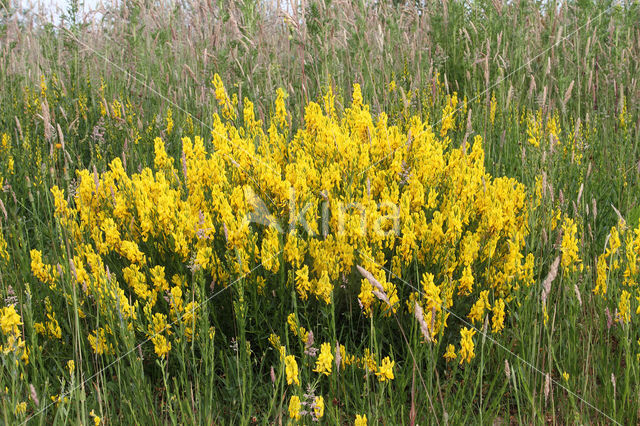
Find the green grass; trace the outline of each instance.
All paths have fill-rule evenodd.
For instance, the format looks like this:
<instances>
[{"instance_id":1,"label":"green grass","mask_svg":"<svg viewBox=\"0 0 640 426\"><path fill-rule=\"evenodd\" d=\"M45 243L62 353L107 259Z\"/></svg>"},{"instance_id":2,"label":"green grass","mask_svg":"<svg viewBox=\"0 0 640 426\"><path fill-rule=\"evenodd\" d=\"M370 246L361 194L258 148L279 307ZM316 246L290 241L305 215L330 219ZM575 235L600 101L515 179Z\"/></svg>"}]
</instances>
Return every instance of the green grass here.
<instances>
[{"instance_id":1,"label":"green grass","mask_svg":"<svg viewBox=\"0 0 640 426\"><path fill-rule=\"evenodd\" d=\"M369 424L526 422L581 423L638 423L639 398L637 288L624 286L623 270L610 272L607 297L595 296L597 257L602 254L621 213L632 233L640 217L640 116L638 3L586 1L542 2L458 1L429 3L421 9L410 2L317 1L286 6L247 0L204 4L132 2L95 21L83 20L72 4L61 27L0 2L0 134L8 135L8 148L0 147L0 224L8 258L0 258L0 307L14 304L22 319L21 333L29 350L29 364L16 363L11 354L0 355L0 419L9 424L90 423L92 410L107 424L287 423L292 388L268 336L275 332L289 351L302 355L306 347L288 331L287 316L292 311L316 337L316 346L325 341L338 342L360 357L368 348L379 362L387 355L396 361L395 380L385 383L355 367L324 378L312 372L316 361L309 357L297 358L306 391L325 396L325 423L353 423L356 414L367 414ZM77 311L92 309L71 279L62 279L58 293L51 291L32 274L30 250L37 249L71 278L72 239L57 217L50 189L56 185L69 194L78 187L77 170L106 171L113 158L122 158L128 175L154 165L154 138L161 137L179 170L183 136L202 135L210 149L213 114L219 111L211 81L218 72L230 93L237 95L240 112L247 99L254 102L256 117L266 123L275 115L276 88L285 88L291 123L290 140L304 125L304 106L332 89L340 115L351 103L353 83L359 83L375 117L383 111L405 132L414 114L439 127L442 110L450 93L469 103L450 135L453 148L472 143L475 134L483 136L487 174L516 178L527 187L529 214L526 250L536 255L535 282L507 303L508 315L501 335L475 333L476 356L471 364L446 363L443 357L447 343L457 344L470 306L452 312L447 330L435 344L421 342L420 327L411 314L361 316L358 303L360 276L353 272L335 292L332 306L300 301L293 287L295 269L284 267L267 282L273 298L258 293L254 275L230 277L234 285L221 293L212 292L207 276L191 273L191 294L201 313L195 326L201 332L190 342L174 343L168 359L160 360L143 332L129 330L116 316L102 318L94 307L85 320ZM548 321L545 325L540 293L553 261L560 253L560 225L551 226L557 211L577 222L582 271L558 273L547 298ZM545 124L552 116L560 129L558 146L546 133L539 149L528 142L528 122L538 115ZM118 353L96 356L87 339L89 332L107 324L114 332ZM46 296L61 328L61 340L37 334L34 323L46 321ZM405 295L424 273L417 262L403 267L402 278L392 278ZM631 323L614 321L620 295L625 288L631 292ZM189 269L174 258L165 259L176 274ZM44 99L40 82L46 83L46 114L38 102ZM186 324L177 320L171 327L183 335ZM120 104L123 118L114 118L114 100ZM26 402L26 414L13 413L19 402ZM167 132L167 110L171 110L174 129ZM495 96L495 121L491 120L491 96ZM52 402L55 395L68 396L68 402ZM544 174L543 197L535 194ZM69 360L76 362L73 374L66 368ZM248 125L241 113L235 124Z\"/></svg>"}]
</instances>

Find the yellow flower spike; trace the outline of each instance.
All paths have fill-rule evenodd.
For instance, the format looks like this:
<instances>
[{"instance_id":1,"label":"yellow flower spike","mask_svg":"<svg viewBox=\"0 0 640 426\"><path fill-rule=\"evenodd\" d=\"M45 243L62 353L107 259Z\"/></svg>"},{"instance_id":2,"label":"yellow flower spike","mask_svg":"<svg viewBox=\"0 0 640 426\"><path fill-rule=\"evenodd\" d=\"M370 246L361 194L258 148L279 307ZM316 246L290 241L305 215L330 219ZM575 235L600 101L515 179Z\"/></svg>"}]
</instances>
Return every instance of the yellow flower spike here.
<instances>
[{"instance_id":1,"label":"yellow flower spike","mask_svg":"<svg viewBox=\"0 0 640 426\"><path fill-rule=\"evenodd\" d=\"M314 400L313 405L312 403L314 419L319 419L323 417L325 408L324 398L321 396L317 396Z\"/></svg>"},{"instance_id":2,"label":"yellow flower spike","mask_svg":"<svg viewBox=\"0 0 640 426\"><path fill-rule=\"evenodd\" d=\"M94 424L94 426L96 426L100 425L101 421L101 419L97 414L96 415L94 410L91 410L90 413L89 413L93 420Z\"/></svg>"},{"instance_id":3,"label":"yellow flower spike","mask_svg":"<svg viewBox=\"0 0 640 426\"><path fill-rule=\"evenodd\" d=\"M173 167L173 158L169 157L166 152L164 143L160 137L156 137L154 140L154 154L155 152L154 161L154 165L157 170L162 170L168 167Z\"/></svg>"},{"instance_id":4,"label":"yellow flower spike","mask_svg":"<svg viewBox=\"0 0 640 426\"><path fill-rule=\"evenodd\" d=\"M474 325L478 321L482 322L484 315L485 309L491 309L488 300L488 295L489 291L486 290L481 292L479 297L472 307L468 317Z\"/></svg>"},{"instance_id":5,"label":"yellow flower spike","mask_svg":"<svg viewBox=\"0 0 640 426\"><path fill-rule=\"evenodd\" d=\"M630 300L631 294L627 290L623 290L621 294L618 306L618 311L616 315L616 321L619 321L620 323L627 324L631 321Z\"/></svg>"},{"instance_id":6,"label":"yellow flower spike","mask_svg":"<svg viewBox=\"0 0 640 426\"><path fill-rule=\"evenodd\" d=\"M327 305L331 304L331 300L333 289L333 287L329 279L327 271L323 271L320 279L319 279L315 288L315 293L318 298L323 300Z\"/></svg>"},{"instance_id":7,"label":"yellow flower spike","mask_svg":"<svg viewBox=\"0 0 640 426\"><path fill-rule=\"evenodd\" d=\"M391 361L388 356L383 359L376 373L378 380L382 382L394 379L393 368L395 365L395 361Z\"/></svg>"},{"instance_id":8,"label":"yellow flower spike","mask_svg":"<svg viewBox=\"0 0 640 426\"><path fill-rule=\"evenodd\" d=\"M492 95L490 105L490 121L493 126L494 124L497 104L495 94L495 92L492 92Z\"/></svg>"},{"instance_id":9,"label":"yellow flower spike","mask_svg":"<svg viewBox=\"0 0 640 426\"><path fill-rule=\"evenodd\" d=\"M157 335L151 339L152 343L154 344L154 348L155 352L159 358L165 358L171 349L171 342L168 341L165 336L161 335Z\"/></svg>"},{"instance_id":10,"label":"yellow flower spike","mask_svg":"<svg viewBox=\"0 0 640 426\"><path fill-rule=\"evenodd\" d=\"M505 304L504 300L500 298L494 304L492 311L493 314L492 319L492 333L500 333L504 327L505 311Z\"/></svg>"},{"instance_id":11,"label":"yellow flower spike","mask_svg":"<svg viewBox=\"0 0 640 426\"><path fill-rule=\"evenodd\" d=\"M529 112L526 118L527 122L527 129L528 141L531 145L535 147L539 147L543 135L542 122L542 112L540 109L535 116Z\"/></svg>"},{"instance_id":12,"label":"yellow flower spike","mask_svg":"<svg viewBox=\"0 0 640 426\"><path fill-rule=\"evenodd\" d=\"M286 99L287 95L283 89L279 88L275 91L277 96L275 103L275 121L280 128L288 127L287 117L288 115L286 109L284 100Z\"/></svg>"},{"instance_id":13,"label":"yellow flower spike","mask_svg":"<svg viewBox=\"0 0 640 426\"><path fill-rule=\"evenodd\" d=\"M299 379L298 366L294 356L293 355L289 355L285 357L285 367L287 379L287 384L295 383L296 385L300 385Z\"/></svg>"},{"instance_id":14,"label":"yellow flower spike","mask_svg":"<svg viewBox=\"0 0 640 426\"><path fill-rule=\"evenodd\" d=\"M440 136L443 137L447 136L448 131L455 128L455 117L456 107L458 102L457 93L454 92L453 96L448 96L447 103L445 107L442 112L441 127Z\"/></svg>"},{"instance_id":15,"label":"yellow flower spike","mask_svg":"<svg viewBox=\"0 0 640 426\"><path fill-rule=\"evenodd\" d=\"M332 368L332 362L334 358L331 349L331 343L323 343L321 346L321 351L316 362L316 366L313 371L328 376L331 374Z\"/></svg>"},{"instance_id":16,"label":"yellow flower spike","mask_svg":"<svg viewBox=\"0 0 640 426\"><path fill-rule=\"evenodd\" d=\"M14 410L14 414L17 416L21 416L25 414L26 413L26 409L27 407L26 402L19 402L21 403L17 403Z\"/></svg>"},{"instance_id":17,"label":"yellow flower spike","mask_svg":"<svg viewBox=\"0 0 640 426\"><path fill-rule=\"evenodd\" d=\"M44 264L42 258L42 252L33 248L30 252L31 258L31 268L33 275L37 278L42 282L49 285L52 290L56 288L56 280L53 274L53 269L51 265Z\"/></svg>"},{"instance_id":18,"label":"yellow flower spike","mask_svg":"<svg viewBox=\"0 0 640 426\"><path fill-rule=\"evenodd\" d=\"M366 414L360 415L361 414L357 414L355 419L354 426L367 426L367 418Z\"/></svg>"},{"instance_id":19,"label":"yellow flower spike","mask_svg":"<svg viewBox=\"0 0 640 426\"><path fill-rule=\"evenodd\" d=\"M215 91L215 96L217 100L219 105L222 109L222 113L224 118L231 120L235 120L236 116L236 111L234 105L232 101L229 97L222 81L222 80L216 72L212 81Z\"/></svg>"},{"instance_id":20,"label":"yellow flower spike","mask_svg":"<svg viewBox=\"0 0 640 426\"><path fill-rule=\"evenodd\" d=\"M461 339L460 344L461 346L459 354L460 354L460 365L464 362L470 363L475 356L474 349L475 347L472 338L475 334L476 330L466 328L460 329Z\"/></svg>"},{"instance_id":21,"label":"yellow flower spike","mask_svg":"<svg viewBox=\"0 0 640 426\"><path fill-rule=\"evenodd\" d=\"M602 255L598 256L596 274L596 286L593 290L593 293L604 297L607 292L607 273L608 267L605 254L600 254Z\"/></svg>"},{"instance_id":22,"label":"yellow flower spike","mask_svg":"<svg viewBox=\"0 0 640 426\"><path fill-rule=\"evenodd\" d=\"M471 268L472 267L468 266L464 268L462 276L459 281L458 291L458 295L467 295L471 293L473 289L474 280L473 276L471 272Z\"/></svg>"},{"instance_id":23,"label":"yellow flower spike","mask_svg":"<svg viewBox=\"0 0 640 426\"><path fill-rule=\"evenodd\" d=\"M571 268L572 272L576 270L576 265L581 265L581 260L578 255L577 225L575 223L572 219L567 217L563 222L562 227L563 234L561 247L562 255L562 267L565 272Z\"/></svg>"},{"instance_id":24,"label":"yellow flower spike","mask_svg":"<svg viewBox=\"0 0 640 426\"><path fill-rule=\"evenodd\" d=\"M300 399L297 395L295 395L291 397L288 409L289 415L291 419L299 420L301 417L301 411L302 405Z\"/></svg>"},{"instance_id":25,"label":"yellow flower spike","mask_svg":"<svg viewBox=\"0 0 640 426\"><path fill-rule=\"evenodd\" d=\"M169 136L172 132L174 125L171 108L168 108L166 116L166 131Z\"/></svg>"},{"instance_id":26,"label":"yellow flower spike","mask_svg":"<svg viewBox=\"0 0 640 426\"><path fill-rule=\"evenodd\" d=\"M9 334L17 335L20 333L19 326L22 325L21 318L19 314L16 311L14 305L9 305L11 306L0 308L0 327L5 335L11 335Z\"/></svg>"},{"instance_id":27,"label":"yellow flower spike","mask_svg":"<svg viewBox=\"0 0 640 426\"><path fill-rule=\"evenodd\" d=\"M448 344L445 354L443 356L447 361L448 362L456 359L457 357L455 350L455 348L453 344Z\"/></svg>"}]
</instances>

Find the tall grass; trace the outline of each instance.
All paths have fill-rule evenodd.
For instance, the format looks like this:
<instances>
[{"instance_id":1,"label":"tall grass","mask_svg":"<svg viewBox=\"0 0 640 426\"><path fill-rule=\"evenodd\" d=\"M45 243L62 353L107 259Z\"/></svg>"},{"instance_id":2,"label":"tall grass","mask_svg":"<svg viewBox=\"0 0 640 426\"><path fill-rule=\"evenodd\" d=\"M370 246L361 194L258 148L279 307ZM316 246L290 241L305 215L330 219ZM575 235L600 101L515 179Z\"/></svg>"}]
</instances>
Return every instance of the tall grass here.
<instances>
[{"instance_id":1,"label":"tall grass","mask_svg":"<svg viewBox=\"0 0 640 426\"><path fill-rule=\"evenodd\" d=\"M21 320L19 334L28 350L28 365L3 333L0 409L5 423L266 423L291 421L288 408L295 393L311 412L315 396L324 396L326 423L353 423L357 415L367 414L369 423L570 422L638 422L639 397L636 272L624 273L638 249L632 238L639 225L640 57L640 10L637 2L437 1L413 2L317 1L246 1L125 2L82 17L72 2L59 25L14 3L0 2L0 137L7 135L0 145L0 289L3 307L15 306ZM278 271L259 276L233 270L235 264L220 224L214 249L223 263L228 287L213 283L209 274L190 271L188 263L140 243L140 249L175 273L190 278L184 292L199 309L190 339L181 316L168 317L177 336L167 358L158 355L152 335L100 310L97 299L86 297L77 282L77 262L68 262L81 250L72 228L63 224L51 189L58 186L72 206L82 184L81 170L100 183L117 157L130 178L157 164L156 138L160 137L174 166L176 190L189 186L183 137L203 136L207 153L220 152L221 171L238 187L250 186L262 197L261 160L270 156L261 151L257 127L242 111L250 102L267 135L283 100L288 116L277 127L288 152L302 153L296 134L307 130L314 117L305 107L331 93L335 96L336 122L348 116L357 82L376 122L383 112L405 139L398 147L388 149L379 164L350 169L352 181L345 199L367 189L366 170L393 170L394 155L420 137L410 131L418 117L439 133L456 93L455 126L447 132L446 156L471 152L476 135L482 137L484 152L482 187L501 175L515 179L526 187L527 220L522 252L535 255L533 284L520 288L508 302L504 331L491 334L491 322L472 324L467 315L476 298L451 307L448 328L429 342L408 301L409 289L422 286L424 265L418 258L399 267L357 254L399 291L399 310L362 313L358 301L363 278L355 269L336 280L331 305L306 302L296 290L297 269L280 253ZM326 342L345 345L348 353L381 365L385 356L395 361L394 380L383 381L367 368L349 368L323 376L308 351ZM459 349L460 329L475 329L475 357L467 364L443 359L449 343ZM33 272L33 249L41 251L59 280L56 292ZM98 354L87 336L106 326L112 329L117 352ZM213 116L225 114L212 81L218 73L238 116L221 124ZM578 263L554 271L553 262L568 252L569 223L576 223ZM297 358L303 386L290 385L279 345ZM255 133L254 145L223 145L218 134L233 135L231 128ZM288 204L266 189L265 206L286 222ZM126 263L113 255L104 259L121 282ZM316 338L309 340L287 322L290 314ZM252 225L250 239L267 240L266 227ZM624 292L630 293L630 321L622 318ZM255 255L248 264L261 272L266 258ZM608 291L595 293L603 267ZM417 169L425 160L407 154ZM55 318L62 336L57 337L49 314ZM611 248L619 232L621 248ZM37 323L53 327L39 333ZM285 155L279 174L286 176ZM288 237L281 233L280 249ZM321 171L320 157L312 159Z\"/></svg>"}]
</instances>

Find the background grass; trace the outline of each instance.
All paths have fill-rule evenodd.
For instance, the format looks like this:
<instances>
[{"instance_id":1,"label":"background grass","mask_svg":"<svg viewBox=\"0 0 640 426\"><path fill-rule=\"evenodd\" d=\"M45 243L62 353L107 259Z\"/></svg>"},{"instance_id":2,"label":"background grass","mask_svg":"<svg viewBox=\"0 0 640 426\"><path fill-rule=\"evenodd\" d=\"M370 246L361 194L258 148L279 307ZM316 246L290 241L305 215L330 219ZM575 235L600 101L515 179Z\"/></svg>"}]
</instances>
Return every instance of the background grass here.
<instances>
[{"instance_id":1,"label":"background grass","mask_svg":"<svg viewBox=\"0 0 640 426\"><path fill-rule=\"evenodd\" d=\"M6 305L17 302L24 324L24 338L31 349L29 365L14 369L4 357L0 385L0 409L7 423L91 422L91 409L107 423L286 423L288 398L282 369L272 383L269 367L279 365L276 353L235 351L229 346L247 341L267 349L269 332L287 336L286 316L300 307L286 290L274 301L248 293L247 319L232 308L240 295L236 290L221 294L214 305L230 320L200 325L205 330L214 325L218 336L198 342L204 354L184 343L170 363L157 362L150 345L138 351L139 336L121 329L125 351L123 359L95 356L86 340L87 329L66 305L52 299L63 334L63 345L36 335L33 324L45 316L40 284L31 271L30 249L37 248L52 258L64 256L64 240L56 223L50 188L55 184L69 192L75 188L75 169L105 171L112 158L126 158L126 171L131 174L153 164L153 139L162 137L170 154L179 160L182 136L209 135L217 105L210 81L217 72L242 107L246 97L254 103L257 117L266 121L273 116L277 87L286 89L292 130L304 126L303 107L332 88L340 110L350 103L353 83L358 83L374 114L387 112L390 122L406 127L412 114L437 123L450 93L469 105L451 137L453 147L483 135L488 174L513 177L528 187L531 207L527 248L536 255L536 284L521 295L498 342L476 335L476 358L469 368L447 365L442 358L445 341L433 346L420 344L418 330L408 314L397 322L354 317L329 332L361 349L403 348L392 390L358 374L329 381L326 422L352 423L356 413L368 413L369 423L582 422L639 421L637 317L628 325L606 319L615 316L623 277L611 274L607 299L595 296L596 261L620 215L635 229L640 218L639 191L640 8L637 2L589 1L537 2L468 1L386 2L342 1L265 2L249 1L165 2L135 1L104 10L101 17L81 17L72 2L60 26L11 3L0 4L0 130L11 140L0 159L2 213L0 221L9 259L0 259L0 291ZM551 225L558 212L577 221L582 272L557 278L547 299L549 322L544 326L540 297L543 281L559 251L557 230ZM527 142L534 121L541 122L541 148ZM546 127L551 118L558 124L560 144L554 147ZM115 100L123 111L121 120L100 112L105 105L113 112ZM43 410L56 394L70 399ZM28 401L26 415L13 414L20 401ZM66 369L68 359L77 360L73 376ZM48 117L40 105L45 85ZM167 133L168 109L176 126ZM342 309L358 309L354 297ZM542 198L534 196L544 181Z\"/></svg>"}]
</instances>

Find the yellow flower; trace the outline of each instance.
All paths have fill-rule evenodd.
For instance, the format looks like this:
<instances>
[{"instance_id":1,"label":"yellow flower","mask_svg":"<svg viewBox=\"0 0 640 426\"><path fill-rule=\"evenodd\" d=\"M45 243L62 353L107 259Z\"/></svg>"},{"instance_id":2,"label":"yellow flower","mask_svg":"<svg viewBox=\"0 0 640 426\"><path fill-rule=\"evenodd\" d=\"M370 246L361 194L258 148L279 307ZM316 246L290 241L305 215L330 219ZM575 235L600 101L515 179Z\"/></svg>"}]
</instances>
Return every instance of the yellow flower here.
<instances>
[{"instance_id":1,"label":"yellow flower","mask_svg":"<svg viewBox=\"0 0 640 426\"><path fill-rule=\"evenodd\" d=\"M167 111L166 120L166 130L169 135L173 132L172 131L174 124L172 116L172 111L170 107Z\"/></svg>"},{"instance_id":2,"label":"yellow flower","mask_svg":"<svg viewBox=\"0 0 640 426\"><path fill-rule=\"evenodd\" d=\"M14 414L18 416L26 413L26 402L19 402L21 403L17 403L15 408L14 410Z\"/></svg>"},{"instance_id":3,"label":"yellow flower","mask_svg":"<svg viewBox=\"0 0 640 426\"><path fill-rule=\"evenodd\" d=\"M299 378L298 366L294 356L289 354L285 359L285 366L287 378L287 384L291 384L295 382L295 384L300 385Z\"/></svg>"},{"instance_id":4,"label":"yellow flower","mask_svg":"<svg viewBox=\"0 0 640 426\"><path fill-rule=\"evenodd\" d=\"M324 413L325 406L323 397L321 396L317 396L314 400L313 406L314 414L315 419L319 419L323 417Z\"/></svg>"},{"instance_id":5,"label":"yellow flower","mask_svg":"<svg viewBox=\"0 0 640 426\"><path fill-rule=\"evenodd\" d=\"M287 125L287 113L284 101L287 95L282 88L278 88L276 92L277 96L275 103L276 108L275 115L275 122L282 128Z\"/></svg>"},{"instance_id":6,"label":"yellow flower","mask_svg":"<svg viewBox=\"0 0 640 426\"><path fill-rule=\"evenodd\" d=\"M469 364L475 356L474 349L474 343L472 338L477 331L466 328L460 329L461 338L460 345L461 343L460 356L460 365L465 361Z\"/></svg>"},{"instance_id":7,"label":"yellow flower","mask_svg":"<svg viewBox=\"0 0 640 426\"><path fill-rule=\"evenodd\" d=\"M67 363L67 369L69 370L69 374L73 376L75 371L75 364L74 360L69 360Z\"/></svg>"},{"instance_id":8,"label":"yellow flower","mask_svg":"<svg viewBox=\"0 0 640 426\"><path fill-rule=\"evenodd\" d=\"M370 348L365 348L363 357L358 359L358 361L362 366L362 368L369 372L375 373L376 372L378 367L374 358L369 349Z\"/></svg>"},{"instance_id":9,"label":"yellow flower","mask_svg":"<svg viewBox=\"0 0 640 426\"><path fill-rule=\"evenodd\" d=\"M450 360L455 360L457 357L455 350L455 348L453 344L449 344L443 357L448 361L446 362L452 361Z\"/></svg>"},{"instance_id":10,"label":"yellow flower","mask_svg":"<svg viewBox=\"0 0 640 426\"><path fill-rule=\"evenodd\" d=\"M471 266L466 266L463 271L462 276L459 281L459 286L458 295L469 295L472 291L474 280L473 276L471 272Z\"/></svg>"},{"instance_id":11,"label":"yellow flower","mask_svg":"<svg viewBox=\"0 0 640 426\"><path fill-rule=\"evenodd\" d=\"M34 249L30 251L31 259L31 268L33 275L45 284L49 284L50 288L55 289L55 279L53 275L51 265L44 264L42 258L42 253L38 250Z\"/></svg>"},{"instance_id":12,"label":"yellow flower","mask_svg":"<svg viewBox=\"0 0 640 426\"><path fill-rule=\"evenodd\" d=\"M616 320L622 323L629 323L631 319L630 314L630 298L631 294L627 290L623 290L619 301L618 308L618 312L616 315Z\"/></svg>"},{"instance_id":13,"label":"yellow flower","mask_svg":"<svg viewBox=\"0 0 640 426\"><path fill-rule=\"evenodd\" d=\"M306 265L296 271L296 289L299 295L302 300L307 300L307 294L311 288L308 276L308 266Z\"/></svg>"},{"instance_id":14,"label":"yellow flower","mask_svg":"<svg viewBox=\"0 0 640 426\"><path fill-rule=\"evenodd\" d=\"M11 306L5 307L0 310L0 327L5 335L13 334L16 335L20 332L18 326L22 325L21 318L16 311L14 306L12 304Z\"/></svg>"},{"instance_id":15,"label":"yellow flower","mask_svg":"<svg viewBox=\"0 0 640 426\"><path fill-rule=\"evenodd\" d=\"M233 104L228 95L225 88L220 76L216 73L212 81L215 91L215 96L217 100L219 105L222 109L223 117L229 119L234 120L236 117L236 111Z\"/></svg>"},{"instance_id":16,"label":"yellow flower","mask_svg":"<svg viewBox=\"0 0 640 426\"><path fill-rule=\"evenodd\" d=\"M297 420L301 419L301 402L298 396L296 395L295 395L291 397L288 409L289 414L290 418Z\"/></svg>"},{"instance_id":17,"label":"yellow flower","mask_svg":"<svg viewBox=\"0 0 640 426\"><path fill-rule=\"evenodd\" d=\"M367 426L367 418L366 414L361 415L357 414L355 420L354 426Z\"/></svg>"},{"instance_id":18,"label":"yellow flower","mask_svg":"<svg viewBox=\"0 0 640 426\"><path fill-rule=\"evenodd\" d=\"M455 117L456 107L458 102L457 93L454 92L453 96L449 96L447 104L442 112L441 127L440 136L444 138L447 134L448 130L455 128Z\"/></svg>"},{"instance_id":19,"label":"yellow flower","mask_svg":"<svg viewBox=\"0 0 640 426\"><path fill-rule=\"evenodd\" d=\"M94 425L97 426L100 424L101 420L99 416L95 414L95 411L93 410L91 410L90 415L93 419Z\"/></svg>"},{"instance_id":20,"label":"yellow flower","mask_svg":"<svg viewBox=\"0 0 640 426\"><path fill-rule=\"evenodd\" d=\"M576 236L577 232L577 226L571 218L565 218L562 226L563 234L561 247L562 255L562 266L564 271L569 270L570 266L575 272L576 268L576 265L580 265L581 261L578 255L578 241Z\"/></svg>"},{"instance_id":21,"label":"yellow flower","mask_svg":"<svg viewBox=\"0 0 640 426\"><path fill-rule=\"evenodd\" d=\"M162 170L168 167L173 167L173 158L169 157L166 152L164 143L160 137L156 137L154 140L154 153L155 151L154 164L156 170Z\"/></svg>"},{"instance_id":22,"label":"yellow flower","mask_svg":"<svg viewBox=\"0 0 640 426\"><path fill-rule=\"evenodd\" d=\"M472 307L468 317L474 325L478 321L482 322L484 315L485 309L490 308L488 300L488 293L490 291L486 290L481 292L479 297Z\"/></svg>"},{"instance_id":23,"label":"yellow flower","mask_svg":"<svg viewBox=\"0 0 640 426\"><path fill-rule=\"evenodd\" d=\"M393 368L395 364L395 361L390 361L389 357L385 357L382 362L378 369L378 372L376 372L376 376L378 376L379 381L383 382L389 380L394 380Z\"/></svg>"},{"instance_id":24,"label":"yellow flower","mask_svg":"<svg viewBox=\"0 0 640 426\"><path fill-rule=\"evenodd\" d=\"M504 310L505 306L505 303L503 299L498 299L494 304L492 312L493 312L492 323L492 333L500 333L504 327L504 322L505 314Z\"/></svg>"},{"instance_id":25,"label":"yellow flower","mask_svg":"<svg viewBox=\"0 0 640 426\"><path fill-rule=\"evenodd\" d=\"M607 292L607 263L605 254L600 254L602 255L598 256L596 274L596 286L593 290L593 293L597 295L605 296Z\"/></svg>"},{"instance_id":26,"label":"yellow flower","mask_svg":"<svg viewBox=\"0 0 640 426\"><path fill-rule=\"evenodd\" d=\"M542 127L542 113L540 109L535 117L531 112L527 116L527 128L528 142L532 145L536 147L540 147L540 142L542 135L543 130Z\"/></svg>"},{"instance_id":27,"label":"yellow flower","mask_svg":"<svg viewBox=\"0 0 640 426\"><path fill-rule=\"evenodd\" d=\"M324 271L321 276L317 283L315 291L317 297L320 298L328 305L331 303L331 295L333 290L333 286L331 285L327 271Z\"/></svg>"},{"instance_id":28,"label":"yellow flower","mask_svg":"<svg viewBox=\"0 0 640 426\"><path fill-rule=\"evenodd\" d=\"M570 377L568 373L565 370L562 374L563 379L568 383Z\"/></svg>"},{"instance_id":29,"label":"yellow flower","mask_svg":"<svg viewBox=\"0 0 640 426\"><path fill-rule=\"evenodd\" d=\"M493 92L490 104L490 121L493 126L495 120L495 116L497 104L495 94L495 92Z\"/></svg>"},{"instance_id":30,"label":"yellow flower","mask_svg":"<svg viewBox=\"0 0 640 426\"><path fill-rule=\"evenodd\" d=\"M167 341L166 337L162 335L156 335L151 339L154 345L154 349L156 353L159 358L165 358L171 349L171 342Z\"/></svg>"},{"instance_id":31,"label":"yellow flower","mask_svg":"<svg viewBox=\"0 0 640 426\"><path fill-rule=\"evenodd\" d=\"M104 354L113 354L113 346L107 342L105 329L101 328L88 335L88 340L95 354L99 355Z\"/></svg>"},{"instance_id":32,"label":"yellow flower","mask_svg":"<svg viewBox=\"0 0 640 426\"><path fill-rule=\"evenodd\" d=\"M334 357L331 351L331 343L323 343L321 346L321 351L316 362L316 366L313 371L321 374L330 375L332 368L332 362Z\"/></svg>"}]
</instances>

